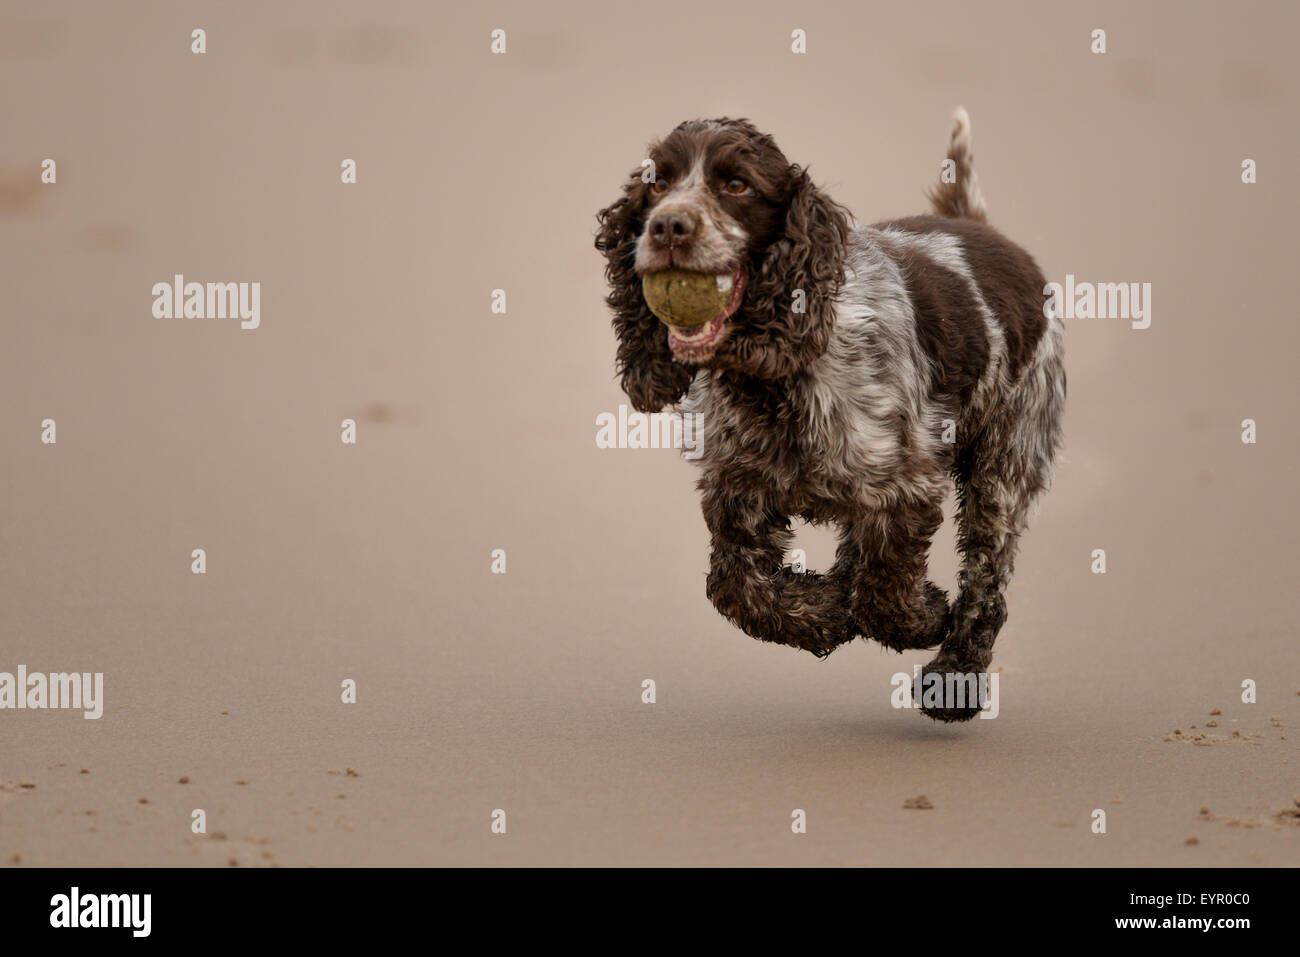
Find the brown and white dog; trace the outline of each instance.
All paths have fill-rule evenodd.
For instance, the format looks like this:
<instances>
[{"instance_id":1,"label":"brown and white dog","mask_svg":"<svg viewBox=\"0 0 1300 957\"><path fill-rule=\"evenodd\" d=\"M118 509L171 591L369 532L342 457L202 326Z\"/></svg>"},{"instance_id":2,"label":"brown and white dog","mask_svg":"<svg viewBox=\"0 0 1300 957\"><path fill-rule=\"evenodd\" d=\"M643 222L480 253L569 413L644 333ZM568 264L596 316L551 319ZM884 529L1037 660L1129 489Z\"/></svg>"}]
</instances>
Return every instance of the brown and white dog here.
<instances>
[{"instance_id":1,"label":"brown and white dog","mask_svg":"<svg viewBox=\"0 0 1300 957\"><path fill-rule=\"evenodd\" d=\"M596 247L606 256L621 385L638 411L651 412L671 405L698 414L703 510L713 544L707 594L719 610L754 638L795 646L823 656L860 634L896 650L940 647L925 673L985 673L1006 614L1005 592L1032 501L1050 482L1066 391L1061 320L1044 317L1044 278L1031 256L990 227L972 164L969 117L958 109L942 180L929 194L935 214L860 227L747 120L686 121L650 148L653 182L638 167L618 200L600 213ZM642 294L641 276L670 267L732 277L733 296L721 313L697 330L666 326L649 311ZM951 478L957 489L961 568L956 601L927 579L927 552ZM824 575L784 565L794 516L840 529L836 561ZM978 709L948 701L926 712L942 720L968 720Z\"/></svg>"}]
</instances>

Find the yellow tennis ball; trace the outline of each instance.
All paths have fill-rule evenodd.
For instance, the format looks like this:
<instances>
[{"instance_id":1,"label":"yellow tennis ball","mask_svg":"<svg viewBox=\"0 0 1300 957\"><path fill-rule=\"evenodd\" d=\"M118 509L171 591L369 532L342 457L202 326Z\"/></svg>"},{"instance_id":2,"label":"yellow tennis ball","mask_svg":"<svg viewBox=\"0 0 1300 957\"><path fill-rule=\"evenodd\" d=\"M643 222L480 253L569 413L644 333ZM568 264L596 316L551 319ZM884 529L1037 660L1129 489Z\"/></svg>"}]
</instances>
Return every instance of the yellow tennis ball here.
<instances>
[{"instance_id":1,"label":"yellow tennis ball","mask_svg":"<svg viewBox=\"0 0 1300 957\"><path fill-rule=\"evenodd\" d=\"M664 322L674 326L694 328L704 325L724 310L729 302L732 290L732 277L672 268L644 275L642 283L644 297L651 311Z\"/></svg>"}]
</instances>

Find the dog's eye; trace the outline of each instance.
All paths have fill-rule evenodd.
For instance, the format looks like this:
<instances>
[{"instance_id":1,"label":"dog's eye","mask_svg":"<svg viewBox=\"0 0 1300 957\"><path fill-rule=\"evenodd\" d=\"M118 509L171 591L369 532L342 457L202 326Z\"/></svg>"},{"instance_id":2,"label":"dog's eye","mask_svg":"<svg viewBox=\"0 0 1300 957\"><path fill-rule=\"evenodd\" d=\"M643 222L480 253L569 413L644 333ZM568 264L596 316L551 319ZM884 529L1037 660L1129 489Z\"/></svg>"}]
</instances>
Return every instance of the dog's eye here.
<instances>
[{"instance_id":1,"label":"dog's eye","mask_svg":"<svg viewBox=\"0 0 1300 957\"><path fill-rule=\"evenodd\" d=\"M666 179L662 177L656 177L652 185L652 189L655 193L660 194L664 193L668 188L668 183Z\"/></svg>"},{"instance_id":2,"label":"dog's eye","mask_svg":"<svg viewBox=\"0 0 1300 957\"><path fill-rule=\"evenodd\" d=\"M738 178L734 178L727 182L724 188L727 193L733 195L745 195L753 193L748 184L744 181Z\"/></svg>"}]
</instances>

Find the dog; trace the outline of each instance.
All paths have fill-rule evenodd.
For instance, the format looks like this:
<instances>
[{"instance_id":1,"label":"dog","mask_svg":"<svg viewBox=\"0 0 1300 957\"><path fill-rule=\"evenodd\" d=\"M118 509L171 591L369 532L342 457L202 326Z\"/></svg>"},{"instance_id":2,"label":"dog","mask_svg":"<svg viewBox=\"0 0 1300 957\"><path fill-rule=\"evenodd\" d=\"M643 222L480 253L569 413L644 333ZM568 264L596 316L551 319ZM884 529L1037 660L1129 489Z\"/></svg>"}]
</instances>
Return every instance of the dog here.
<instances>
[{"instance_id":1,"label":"dog","mask_svg":"<svg viewBox=\"0 0 1300 957\"><path fill-rule=\"evenodd\" d=\"M649 162L634 170L620 197L597 215L596 249L604 255L621 385L636 410L696 412L702 508L712 543L706 594L720 612L753 638L802 648L823 657L860 634L896 651L939 648L922 677L984 674L1007 613L1005 594L1032 503L1050 485L1066 395L1063 321L1044 307L1045 278L1031 256L987 224L986 204L974 172L969 115L959 107L938 184L927 195L934 213L861 227L748 119L686 121L649 147ZM650 311L641 290L643 276L671 268L730 278L731 298L715 317L697 329L668 326ZM955 484L961 563L955 600L927 579L927 553L951 482ZM793 518L838 526L837 557L824 574L785 565ZM979 710L968 702L945 700L922 707L937 721L970 720Z\"/></svg>"}]
</instances>

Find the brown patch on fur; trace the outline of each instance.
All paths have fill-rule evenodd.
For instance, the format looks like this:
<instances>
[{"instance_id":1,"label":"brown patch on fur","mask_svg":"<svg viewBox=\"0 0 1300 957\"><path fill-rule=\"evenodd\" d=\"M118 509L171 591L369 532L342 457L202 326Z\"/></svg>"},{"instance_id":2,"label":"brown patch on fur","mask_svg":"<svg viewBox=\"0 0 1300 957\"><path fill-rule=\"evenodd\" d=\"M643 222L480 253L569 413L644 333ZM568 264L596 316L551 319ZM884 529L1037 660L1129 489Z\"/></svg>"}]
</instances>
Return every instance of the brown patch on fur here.
<instances>
[{"instance_id":1,"label":"brown patch on fur","mask_svg":"<svg viewBox=\"0 0 1300 957\"><path fill-rule=\"evenodd\" d=\"M902 269L915 316L918 339L933 364L933 388L936 393L954 396L963 406L968 402L989 361L989 341L983 318L973 307L968 283L963 277L940 265L921 250L899 244L892 252ZM906 221L900 224L882 223L882 227L906 228Z\"/></svg>"},{"instance_id":2,"label":"brown patch on fur","mask_svg":"<svg viewBox=\"0 0 1300 957\"><path fill-rule=\"evenodd\" d=\"M1043 310L1045 277L1031 256L992 227L967 219L946 219L934 216L918 216L881 224L885 227L916 233L944 233L955 237L962 243L962 252L985 302L1002 329L1009 372L1013 381L1032 357L1047 326Z\"/></svg>"}]
</instances>

